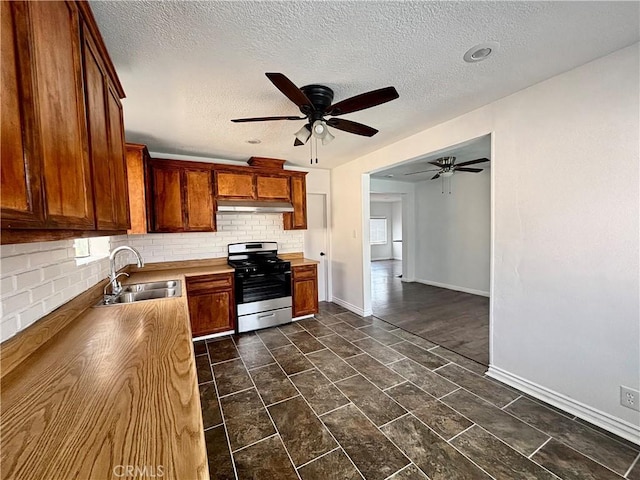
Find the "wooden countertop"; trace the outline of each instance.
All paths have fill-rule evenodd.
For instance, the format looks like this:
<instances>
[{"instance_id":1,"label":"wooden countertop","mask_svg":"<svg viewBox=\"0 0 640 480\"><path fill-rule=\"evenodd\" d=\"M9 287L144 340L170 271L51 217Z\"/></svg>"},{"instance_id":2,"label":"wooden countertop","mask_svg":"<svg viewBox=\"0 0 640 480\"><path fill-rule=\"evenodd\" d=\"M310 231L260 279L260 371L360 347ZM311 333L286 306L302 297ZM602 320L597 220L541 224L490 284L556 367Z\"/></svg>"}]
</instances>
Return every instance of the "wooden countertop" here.
<instances>
[{"instance_id":1,"label":"wooden countertop","mask_svg":"<svg viewBox=\"0 0 640 480\"><path fill-rule=\"evenodd\" d=\"M281 259L286 260L291 262L291 267L319 264L320 262L315 260L304 258L303 253L287 253L283 254L278 255Z\"/></svg>"},{"instance_id":2,"label":"wooden countertop","mask_svg":"<svg viewBox=\"0 0 640 480\"><path fill-rule=\"evenodd\" d=\"M50 479L54 478L103 479L119 478L127 466L146 468L147 474L168 479L208 480L209 475L186 295L185 276L234 272L223 257L217 259L151 264L142 269L129 267L131 275L123 284L176 279L182 281L182 297L103 307L83 308L95 304L102 291L101 283L68 303L71 314L62 307L11 339L8 351L12 370L5 371L1 381L0 450L3 479ZM318 264L300 254L284 254L293 266ZM27 357L22 361L18 349L27 350ZM41 347L30 350L24 346L36 343Z\"/></svg>"},{"instance_id":3,"label":"wooden countertop","mask_svg":"<svg viewBox=\"0 0 640 480\"><path fill-rule=\"evenodd\" d=\"M1 379L1 413L2 437L0 441L3 478L30 479L74 478L83 479L113 479L122 471L113 469L121 465L147 468L147 477L153 467L157 477L162 465L163 479L207 480L209 475L184 282L183 297L142 302L134 304L90 308ZM218 271L206 266L131 274L130 282L184 278L185 274L208 273Z\"/></svg>"}]
</instances>

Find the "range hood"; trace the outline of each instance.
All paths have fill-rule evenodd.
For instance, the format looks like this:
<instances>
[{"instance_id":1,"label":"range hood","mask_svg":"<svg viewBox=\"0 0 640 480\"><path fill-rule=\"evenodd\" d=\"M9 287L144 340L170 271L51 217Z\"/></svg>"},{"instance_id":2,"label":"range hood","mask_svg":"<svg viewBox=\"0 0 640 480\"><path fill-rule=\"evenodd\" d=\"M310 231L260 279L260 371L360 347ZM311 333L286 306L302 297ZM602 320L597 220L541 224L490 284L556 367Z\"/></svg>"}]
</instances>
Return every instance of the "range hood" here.
<instances>
[{"instance_id":1,"label":"range hood","mask_svg":"<svg viewBox=\"0 0 640 480\"><path fill-rule=\"evenodd\" d=\"M272 202L248 200L239 200L219 199L217 202L217 213L276 213L293 212L294 210L293 205L288 202Z\"/></svg>"}]
</instances>

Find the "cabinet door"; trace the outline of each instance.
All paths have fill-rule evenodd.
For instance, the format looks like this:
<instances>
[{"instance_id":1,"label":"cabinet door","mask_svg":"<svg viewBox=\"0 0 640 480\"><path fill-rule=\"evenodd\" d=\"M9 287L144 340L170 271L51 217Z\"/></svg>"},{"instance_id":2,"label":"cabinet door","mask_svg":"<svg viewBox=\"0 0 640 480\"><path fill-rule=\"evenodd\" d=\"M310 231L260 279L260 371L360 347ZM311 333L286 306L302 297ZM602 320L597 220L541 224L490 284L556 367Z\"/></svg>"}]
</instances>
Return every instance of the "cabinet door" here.
<instances>
[{"instance_id":1,"label":"cabinet door","mask_svg":"<svg viewBox=\"0 0 640 480\"><path fill-rule=\"evenodd\" d=\"M241 199L255 199L255 175L252 173L240 173L234 172L216 171L216 198Z\"/></svg>"},{"instance_id":2,"label":"cabinet door","mask_svg":"<svg viewBox=\"0 0 640 480\"><path fill-rule=\"evenodd\" d=\"M121 105L116 92L110 86L110 82L97 49L89 31L84 28L84 79L87 108L87 119L89 138L89 152L91 161L96 223L96 230L123 230L129 228L128 197L125 162Z\"/></svg>"},{"instance_id":3,"label":"cabinet door","mask_svg":"<svg viewBox=\"0 0 640 480\"><path fill-rule=\"evenodd\" d=\"M257 198L261 200L269 200L290 201L290 180L288 176L276 175L257 175L256 180L256 186Z\"/></svg>"},{"instance_id":4,"label":"cabinet door","mask_svg":"<svg viewBox=\"0 0 640 480\"><path fill-rule=\"evenodd\" d=\"M1 141L0 194L0 204L3 228L40 227L44 225L40 178L40 165L36 153L28 147L29 139L24 136L29 132L33 132L33 125L28 124L25 110L30 109L31 89L29 70L29 45L23 4L4 1L0 3L1 13L0 43L2 63L0 98ZM26 66L20 72L20 63Z\"/></svg>"},{"instance_id":5,"label":"cabinet door","mask_svg":"<svg viewBox=\"0 0 640 480\"><path fill-rule=\"evenodd\" d=\"M318 312L318 301L317 278L308 278L310 279L296 280L293 281L293 317L305 315L313 314Z\"/></svg>"},{"instance_id":6,"label":"cabinet door","mask_svg":"<svg viewBox=\"0 0 640 480\"><path fill-rule=\"evenodd\" d=\"M302 229L307 229L306 196L306 184L304 176L291 176L291 199L295 212L283 214L284 230Z\"/></svg>"},{"instance_id":7,"label":"cabinet door","mask_svg":"<svg viewBox=\"0 0 640 480\"><path fill-rule=\"evenodd\" d=\"M190 318L193 337L211 334L235 329L236 309L234 299L233 274L215 274L187 278L186 283Z\"/></svg>"},{"instance_id":8,"label":"cabinet door","mask_svg":"<svg viewBox=\"0 0 640 480\"><path fill-rule=\"evenodd\" d=\"M215 213L213 203L212 172L209 170L185 170L185 189L186 217L187 221L186 228L187 231L215 231Z\"/></svg>"},{"instance_id":9,"label":"cabinet door","mask_svg":"<svg viewBox=\"0 0 640 480\"><path fill-rule=\"evenodd\" d=\"M113 202L115 225L117 230L122 230L130 228L130 220L127 177L126 160L122 106L118 94L108 82L107 95L107 106L109 133L109 162L111 166L113 190L112 194Z\"/></svg>"},{"instance_id":10,"label":"cabinet door","mask_svg":"<svg viewBox=\"0 0 640 480\"><path fill-rule=\"evenodd\" d=\"M292 285L293 307L293 317L318 313L317 265L304 265L292 268Z\"/></svg>"},{"instance_id":11,"label":"cabinet door","mask_svg":"<svg viewBox=\"0 0 640 480\"><path fill-rule=\"evenodd\" d=\"M84 42L84 69L85 91L87 106L87 118L89 138L89 150L92 168L96 224L96 228L100 230L116 230L116 221L114 213L114 204L113 179L110 159L108 129L108 121L106 99L106 77L96 48L91 38L85 35Z\"/></svg>"},{"instance_id":12,"label":"cabinet door","mask_svg":"<svg viewBox=\"0 0 640 480\"><path fill-rule=\"evenodd\" d=\"M126 144L126 161L130 219L131 227L127 234L144 234L148 232L145 180L144 166L149 160L149 156L147 148L143 145L139 144Z\"/></svg>"},{"instance_id":13,"label":"cabinet door","mask_svg":"<svg viewBox=\"0 0 640 480\"><path fill-rule=\"evenodd\" d=\"M151 163L149 179L151 186L150 202L152 205L152 214L150 220L151 224L149 230L153 232L179 232L184 231L184 223L182 193L181 170L176 168L159 167Z\"/></svg>"},{"instance_id":14,"label":"cabinet door","mask_svg":"<svg viewBox=\"0 0 640 480\"><path fill-rule=\"evenodd\" d=\"M27 2L28 7L33 47L32 63L35 75L36 124L39 134L46 221L49 228L94 230L94 218L91 174L88 154L84 98L83 93L79 19L76 5L69 2Z\"/></svg>"}]
</instances>

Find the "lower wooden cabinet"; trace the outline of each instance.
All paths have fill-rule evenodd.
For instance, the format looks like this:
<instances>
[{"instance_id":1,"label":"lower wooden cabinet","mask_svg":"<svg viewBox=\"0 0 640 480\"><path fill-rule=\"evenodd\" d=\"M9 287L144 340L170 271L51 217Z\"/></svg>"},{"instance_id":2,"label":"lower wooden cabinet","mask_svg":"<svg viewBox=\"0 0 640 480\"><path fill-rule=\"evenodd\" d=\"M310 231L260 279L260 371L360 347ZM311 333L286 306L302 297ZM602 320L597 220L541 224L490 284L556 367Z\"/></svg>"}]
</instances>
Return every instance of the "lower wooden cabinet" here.
<instances>
[{"instance_id":1,"label":"lower wooden cabinet","mask_svg":"<svg viewBox=\"0 0 640 480\"><path fill-rule=\"evenodd\" d=\"M235 329L236 317L236 309L234 295L234 278L232 273L225 273L190 277L186 278L186 285L192 336L197 337L231 330Z\"/></svg>"},{"instance_id":2,"label":"lower wooden cabinet","mask_svg":"<svg viewBox=\"0 0 640 480\"><path fill-rule=\"evenodd\" d=\"M293 318L306 315L318 313L318 291L317 266L315 264L311 265L292 266L292 286L293 308Z\"/></svg>"}]
</instances>

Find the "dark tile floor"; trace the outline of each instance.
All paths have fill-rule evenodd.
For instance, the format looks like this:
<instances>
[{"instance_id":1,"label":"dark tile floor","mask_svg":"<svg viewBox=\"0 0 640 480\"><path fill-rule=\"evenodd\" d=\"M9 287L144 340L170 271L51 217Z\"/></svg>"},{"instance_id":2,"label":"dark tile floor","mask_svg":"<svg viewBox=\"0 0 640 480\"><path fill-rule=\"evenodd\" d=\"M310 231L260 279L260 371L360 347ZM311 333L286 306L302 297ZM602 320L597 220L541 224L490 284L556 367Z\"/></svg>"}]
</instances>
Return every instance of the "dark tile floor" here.
<instances>
[{"instance_id":1,"label":"dark tile floor","mask_svg":"<svg viewBox=\"0 0 640 480\"><path fill-rule=\"evenodd\" d=\"M483 366L373 317L360 318L333 304L323 303L317 318L239 336L229 336L195 344L195 350L211 479L314 480L354 479L381 480L429 479L436 480L477 479L557 479L574 480L640 479L640 447L597 430L576 419L483 376Z\"/></svg>"},{"instance_id":2,"label":"dark tile floor","mask_svg":"<svg viewBox=\"0 0 640 480\"><path fill-rule=\"evenodd\" d=\"M489 299L485 297L417 283L402 282L398 276L401 272L401 260L385 260L371 262L372 290L372 311L375 316L427 340L438 344L485 365L489 363Z\"/></svg>"}]
</instances>

